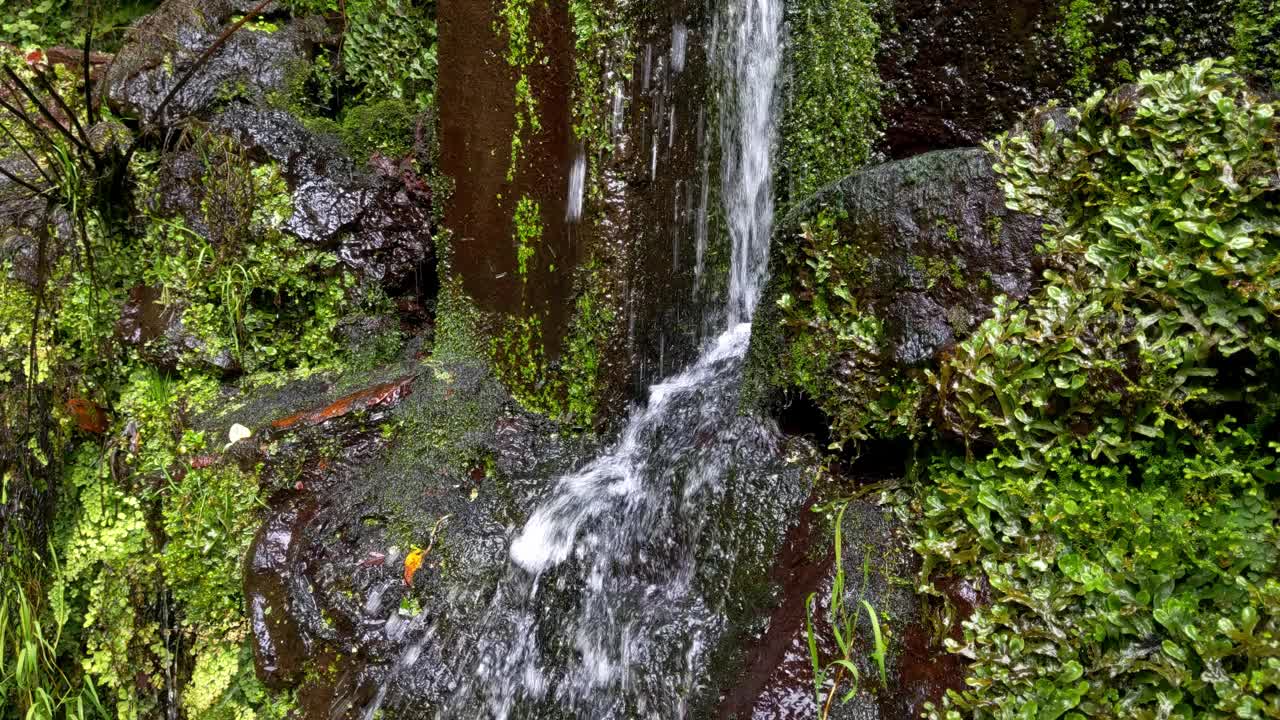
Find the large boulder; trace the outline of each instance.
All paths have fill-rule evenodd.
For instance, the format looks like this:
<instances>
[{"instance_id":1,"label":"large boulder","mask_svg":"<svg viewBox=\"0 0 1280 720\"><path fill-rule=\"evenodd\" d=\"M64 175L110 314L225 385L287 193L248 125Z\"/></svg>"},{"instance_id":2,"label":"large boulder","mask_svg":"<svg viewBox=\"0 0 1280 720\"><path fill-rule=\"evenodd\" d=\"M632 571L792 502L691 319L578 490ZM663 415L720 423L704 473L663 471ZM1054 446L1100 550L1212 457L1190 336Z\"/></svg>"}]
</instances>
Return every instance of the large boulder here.
<instances>
[{"instance_id":1,"label":"large boulder","mask_svg":"<svg viewBox=\"0 0 1280 720\"><path fill-rule=\"evenodd\" d=\"M930 153L865 169L829 186L796 206L778 225L773 252L774 273L753 344L751 371L755 382L801 388L847 431L892 414L898 398L877 399L892 393L893 377L934 362L989 314L995 296L1025 297L1036 282L1035 250L1044 220L1007 209L987 151L973 148ZM867 410L880 417L861 417Z\"/></svg>"}]
</instances>

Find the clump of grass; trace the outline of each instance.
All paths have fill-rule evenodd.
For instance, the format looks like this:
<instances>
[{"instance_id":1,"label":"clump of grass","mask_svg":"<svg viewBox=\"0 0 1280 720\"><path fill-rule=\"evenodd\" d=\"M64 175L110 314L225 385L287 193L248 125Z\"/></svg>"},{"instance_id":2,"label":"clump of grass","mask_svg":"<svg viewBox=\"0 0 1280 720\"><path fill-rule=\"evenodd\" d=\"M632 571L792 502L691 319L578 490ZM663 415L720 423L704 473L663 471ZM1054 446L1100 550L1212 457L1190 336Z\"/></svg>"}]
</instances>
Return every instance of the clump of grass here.
<instances>
[{"instance_id":1,"label":"clump of grass","mask_svg":"<svg viewBox=\"0 0 1280 720\"><path fill-rule=\"evenodd\" d=\"M851 607L845 603L846 574L844 567L842 527L844 515L848 508L848 501L842 501L817 511L837 508L834 530L834 564L835 576L829 595L830 613L832 632L840 653L833 659L823 662L818 647L818 635L812 618L818 593L811 593L806 599L806 636L814 680L815 699L821 709L820 720L826 720L829 716L833 702L842 686L847 688L841 698L842 705L855 698L860 688L861 673L855 661L856 641L861 616L858 605L865 611L871 625L873 646L869 654L878 669L882 688L887 686L886 656L887 647L876 610L865 597L870 575L870 555L864 555L859 601Z\"/></svg>"}]
</instances>

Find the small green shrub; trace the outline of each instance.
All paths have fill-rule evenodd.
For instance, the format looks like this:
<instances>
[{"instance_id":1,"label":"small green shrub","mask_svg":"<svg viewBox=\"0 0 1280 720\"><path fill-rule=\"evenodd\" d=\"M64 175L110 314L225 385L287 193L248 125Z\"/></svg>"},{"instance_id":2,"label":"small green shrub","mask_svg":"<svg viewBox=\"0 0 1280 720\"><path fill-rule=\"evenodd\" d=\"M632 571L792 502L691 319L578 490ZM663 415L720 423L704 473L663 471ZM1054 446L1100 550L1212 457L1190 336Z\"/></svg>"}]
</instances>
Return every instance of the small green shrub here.
<instances>
[{"instance_id":1,"label":"small green shrub","mask_svg":"<svg viewBox=\"0 0 1280 720\"><path fill-rule=\"evenodd\" d=\"M368 102L391 98L410 101L421 109L433 104L433 91L437 75L435 8L433 0L352 0L346 4L346 28L342 49L342 59L346 76L361 87L360 97Z\"/></svg>"}]
</instances>

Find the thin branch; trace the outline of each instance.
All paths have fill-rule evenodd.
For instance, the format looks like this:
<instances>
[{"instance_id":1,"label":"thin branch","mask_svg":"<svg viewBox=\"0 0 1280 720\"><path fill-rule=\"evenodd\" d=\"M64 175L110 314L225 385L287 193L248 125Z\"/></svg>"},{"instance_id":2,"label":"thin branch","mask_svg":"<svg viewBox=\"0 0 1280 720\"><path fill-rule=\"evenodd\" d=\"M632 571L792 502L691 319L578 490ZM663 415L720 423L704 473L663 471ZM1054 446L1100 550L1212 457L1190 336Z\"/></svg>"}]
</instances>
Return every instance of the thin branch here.
<instances>
[{"instance_id":1,"label":"thin branch","mask_svg":"<svg viewBox=\"0 0 1280 720\"><path fill-rule=\"evenodd\" d=\"M91 18L89 27L86 31L83 49L82 67L83 73L83 89L86 108L86 116L88 123L92 126L98 121L95 111L91 89L90 53L93 27L93 22Z\"/></svg>"},{"instance_id":2,"label":"thin branch","mask_svg":"<svg viewBox=\"0 0 1280 720\"><path fill-rule=\"evenodd\" d=\"M43 104L31 89L11 68L4 66L3 70L9 78L27 97L35 106L42 116L49 122L69 141L81 151L89 149L57 120L50 110Z\"/></svg>"},{"instance_id":3,"label":"thin branch","mask_svg":"<svg viewBox=\"0 0 1280 720\"><path fill-rule=\"evenodd\" d=\"M10 180L22 186L38 196L43 196L48 190L42 190L18 176L2 166L0 166L0 173Z\"/></svg>"},{"instance_id":4,"label":"thin branch","mask_svg":"<svg viewBox=\"0 0 1280 720\"><path fill-rule=\"evenodd\" d=\"M97 155L88 136L76 115L61 96L43 71L36 70L36 76L44 87L47 93L67 116L74 128L81 138L84 146L88 153L95 157Z\"/></svg>"},{"instance_id":5,"label":"thin branch","mask_svg":"<svg viewBox=\"0 0 1280 720\"><path fill-rule=\"evenodd\" d=\"M0 108L17 118L29 127L36 136L48 142L46 131L33 120L20 106L10 105L0 94ZM10 90L7 85L2 86Z\"/></svg>"}]
</instances>

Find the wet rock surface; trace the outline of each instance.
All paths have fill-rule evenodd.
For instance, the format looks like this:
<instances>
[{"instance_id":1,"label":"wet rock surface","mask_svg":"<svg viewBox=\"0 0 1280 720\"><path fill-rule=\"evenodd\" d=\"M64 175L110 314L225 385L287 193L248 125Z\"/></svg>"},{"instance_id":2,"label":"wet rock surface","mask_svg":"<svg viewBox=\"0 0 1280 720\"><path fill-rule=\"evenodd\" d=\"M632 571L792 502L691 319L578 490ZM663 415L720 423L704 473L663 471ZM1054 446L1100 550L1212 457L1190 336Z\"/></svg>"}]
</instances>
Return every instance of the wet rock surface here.
<instances>
[{"instance_id":1,"label":"wet rock surface","mask_svg":"<svg viewBox=\"0 0 1280 720\"><path fill-rule=\"evenodd\" d=\"M1161 71L1208 56L1239 55L1240 47L1233 47L1235 4L1152 0L1081 4L1043 0L895 0L883 11L881 45L877 61L885 89L883 150L892 158L905 158L925 151L974 145L1010 127L1023 113L1054 98L1067 99L1094 86L1110 87L1134 79L1139 70ZM1070 20L1067 13L1084 11L1080 17Z\"/></svg>"},{"instance_id":2,"label":"wet rock surface","mask_svg":"<svg viewBox=\"0 0 1280 720\"><path fill-rule=\"evenodd\" d=\"M869 500L850 501L842 525L845 586L842 601L850 617L856 617L850 657L859 669L858 692L847 704L841 698L855 685L845 673L830 705L829 717L844 720L912 720L919 717L926 702L937 702L947 690L961 688L965 662L945 650L939 631L959 630L958 620L951 625L935 624L930 602L913 593L914 580L919 573L919 560L911 549L908 529L888 508ZM739 683L726 693L715 717L727 719L776 720L810 720L820 716L832 691L837 668L830 668L820 694L816 693L805 607L812 593L813 636L822 665L842 656L831 624L832 592L835 575L831 525L828 519L809 512L794 527L773 571L785 590L769 618L766 632L757 637L747 649L748 663ZM885 685L872 658L874 646L870 620L862 604L865 599L874 609L888 648ZM973 603L957 608L961 620L972 612Z\"/></svg>"},{"instance_id":3,"label":"wet rock surface","mask_svg":"<svg viewBox=\"0 0 1280 720\"><path fill-rule=\"evenodd\" d=\"M785 237L822 212L834 214L837 233L855 243L865 260L852 284L862 309L885 322L884 356L895 364L912 367L936 359L937 354L968 333L990 312L992 298L1001 294L1023 299L1031 289L1035 276L1035 246L1040 237L1042 219L1007 210L986 150L964 149L929 153L863 170L827 188L795 208L781 223L780 236Z\"/></svg>"},{"instance_id":4,"label":"wet rock surface","mask_svg":"<svg viewBox=\"0 0 1280 720\"><path fill-rule=\"evenodd\" d=\"M545 482L583 452L577 441L558 434L547 422L516 412L484 367L464 364L423 368L410 361L383 373L387 379L350 391L341 384L307 381L284 391L284 399L266 403L253 396L244 408L228 410L215 421L220 425L240 420L263 429L241 463L264 463L264 482L276 489L265 521L252 546L246 568L245 587L251 618L258 675L274 689L297 688L302 716L319 718L360 717L380 706L391 717L430 717L455 681L452 662L458 638L483 609L506 559L507 535ZM416 551L422 564L411 576L405 571L407 558Z\"/></svg>"},{"instance_id":5,"label":"wet rock surface","mask_svg":"<svg viewBox=\"0 0 1280 720\"><path fill-rule=\"evenodd\" d=\"M1057 19L1053 3L1040 0L1011 3L1000 0L898 0L887 15L878 61L881 77L886 87L884 144L890 157L902 158L930 150L974 145L1010 124L1021 112L1064 92L1070 69L1062 49L1053 42L1052 31Z\"/></svg>"},{"instance_id":6,"label":"wet rock surface","mask_svg":"<svg viewBox=\"0 0 1280 720\"><path fill-rule=\"evenodd\" d=\"M115 111L140 118L145 124L166 125L182 118L207 115L232 97L262 101L270 93L284 90L292 70L309 58L311 45L327 36L322 22L314 21L256 25L252 23L234 33L203 63L185 84L173 92L184 75L236 19L259 5L249 0L170 0L130 29L125 44L109 68L105 80L105 95Z\"/></svg>"},{"instance_id":7,"label":"wet rock surface","mask_svg":"<svg viewBox=\"0 0 1280 720\"><path fill-rule=\"evenodd\" d=\"M371 170L356 165L336 137L313 133L286 111L237 103L213 119L212 126L233 138L254 157L279 163L290 190L293 210L283 229L307 242L334 248L346 266L392 292L409 288L423 270L434 272L430 189L415 173L393 163L380 163Z\"/></svg>"}]
</instances>

